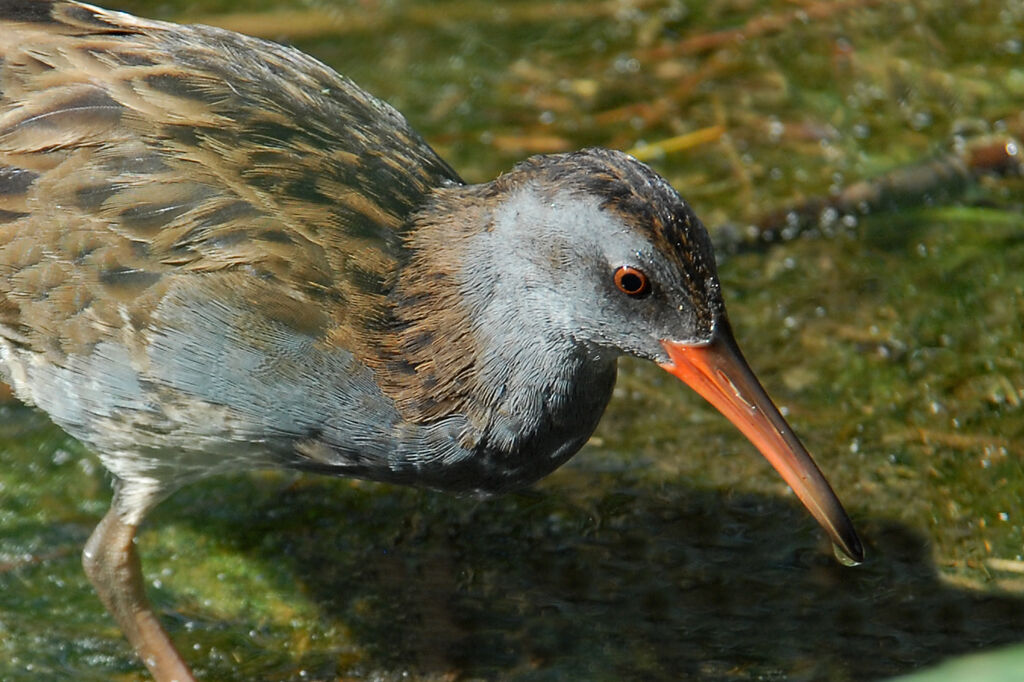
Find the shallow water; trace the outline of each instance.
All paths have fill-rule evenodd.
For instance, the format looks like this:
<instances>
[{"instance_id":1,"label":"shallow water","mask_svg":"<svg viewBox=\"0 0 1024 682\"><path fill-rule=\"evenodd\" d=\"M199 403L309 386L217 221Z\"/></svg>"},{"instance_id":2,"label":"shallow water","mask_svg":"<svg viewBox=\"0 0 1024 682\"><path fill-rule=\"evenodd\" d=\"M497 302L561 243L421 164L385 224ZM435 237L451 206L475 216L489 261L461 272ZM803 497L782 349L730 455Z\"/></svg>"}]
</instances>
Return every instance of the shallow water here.
<instances>
[{"instance_id":1,"label":"shallow water","mask_svg":"<svg viewBox=\"0 0 1024 682\"><path fill-rule=\"evenodd\" d=\"M276 474L216 479L186 488L158 508L138 541L152 597L184 654L208 680L460 679L873 680L910 672L949 657L1024 641L1024 363L1024 183L1019 177L985 176L966 185L936 183L920 196L897 198L899 207L840 219L768 248L743 237L758 218L884 173L946 155L981 136L1024 135L1024 3L711 1L701 4L646 2L421 2L270 2L107 4L158 19L215 23L295 43L397 106L468 181L487 180L527 155L595 144L640 151L687 197L724 247L720 268L733 326L749 360L830 479L866 540L869 562L852 570L836 563L827 540L773 471L726 421L655 366L624 361L615 397L593 441L567 466L525 493L483 502L388 486ZM14 405L0 415L0 679L146 680L82 573L78 552L109 501L109 482L94 457L33 410ZM680 136L703 130L701 144Z\"/></svg>"}]
</instances>

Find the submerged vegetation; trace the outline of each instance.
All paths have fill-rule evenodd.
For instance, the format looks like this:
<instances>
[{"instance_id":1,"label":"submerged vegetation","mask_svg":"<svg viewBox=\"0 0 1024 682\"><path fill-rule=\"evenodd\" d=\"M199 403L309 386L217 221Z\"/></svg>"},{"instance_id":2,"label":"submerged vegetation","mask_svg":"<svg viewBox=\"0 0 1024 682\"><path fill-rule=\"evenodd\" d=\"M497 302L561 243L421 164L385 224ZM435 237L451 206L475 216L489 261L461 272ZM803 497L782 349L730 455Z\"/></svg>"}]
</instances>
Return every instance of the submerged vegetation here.
<instances>
[{"instance_id":1,"label":"submerged vegetation","mask_svg":"<svg viewBox=\"0 0 1024 682\"><path fill-rule=\"evenodd\" d=\"M624 361L615 398L593 440L568 466L523 493L484 502L389 486L277 473L214 479L186 488L156 509L139 541L155 606L199 674L209 680L462 679L868 680L903 674L956 655L1024 641L1024 188L1016 142L1024 133L1024 5L1002 1L763 0L552 2L276 0L148 3L140 0L104 4L154 18L215 24L296 44L397 106L468 181L489 179L529 154L597 145L633 150L673 182L723 246L720 268L735 332L749 360L830 479L865 538L870 561L854 570L836 564L827 542L781 481L727 421L653 366ZM80 569L80 548L109 503L109 481L94 457L32 409L11 404L0 418L0 679L145 680Z\"/></svg>"}]
</instances>

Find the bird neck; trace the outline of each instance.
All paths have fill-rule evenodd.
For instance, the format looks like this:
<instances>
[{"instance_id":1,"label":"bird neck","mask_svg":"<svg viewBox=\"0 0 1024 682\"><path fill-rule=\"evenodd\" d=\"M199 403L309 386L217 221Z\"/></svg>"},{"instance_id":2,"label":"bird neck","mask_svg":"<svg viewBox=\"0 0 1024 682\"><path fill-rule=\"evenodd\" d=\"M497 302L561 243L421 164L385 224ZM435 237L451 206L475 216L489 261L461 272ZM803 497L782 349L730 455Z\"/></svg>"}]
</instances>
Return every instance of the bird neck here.
<instances>
[{"instance_id":1,"label":"bird neck","mask_svg":"<svg viewBox=\"0 0 1024 682\"><path fill-rule=\"evenodd\" d=\"M503 451L523 447L523 441L576 438L581 434L567 432L570 427L589 435L609 398L615 374L615 354L586 345L564 332L565 326L553 320L564 313L543 298L535 300L522 287L531 267L514 258L515 243L503 243L501 206L509 188L493 183L438 189L429 205L418 214L406 240L408 255L391 294L391 318L374 337L374 357L366 357L384 394L393 400L404 420L423 424L462 414L479 437Z\"/></svg>"}]
</instances>

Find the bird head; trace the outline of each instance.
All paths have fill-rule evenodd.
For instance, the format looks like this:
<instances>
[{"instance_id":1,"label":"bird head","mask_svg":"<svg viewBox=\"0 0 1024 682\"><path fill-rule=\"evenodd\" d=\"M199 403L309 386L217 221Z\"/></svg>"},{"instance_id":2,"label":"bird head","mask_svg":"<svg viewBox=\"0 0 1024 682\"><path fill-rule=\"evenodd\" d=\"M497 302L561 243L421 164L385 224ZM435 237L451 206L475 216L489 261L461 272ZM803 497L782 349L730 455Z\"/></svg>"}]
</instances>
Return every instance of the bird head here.
<instances>
[{"instance_id":1,"label":"bird head","mask_svg":"<svg viewBox=\"0 0 1024 682\"><path fill-rule=\"evenodd\" d=\"M831 537L840 556L856 563L863 559L863 548L845 511L818 467L756 378L736 343L723 304L710 237L696 215L670 184L644 164L626 154L603 149L590 149L570 154L538 156L519 164L512 172L494 182L491 190L501 197L487 217L488 229L476 243L481 252L467 262L493 261L485 274L490 279L512 281L518 304L546 326L603 352L617 352L650 360L684 382L714 406L742 432L781 475Z\"/></svg>"}]
</instances>

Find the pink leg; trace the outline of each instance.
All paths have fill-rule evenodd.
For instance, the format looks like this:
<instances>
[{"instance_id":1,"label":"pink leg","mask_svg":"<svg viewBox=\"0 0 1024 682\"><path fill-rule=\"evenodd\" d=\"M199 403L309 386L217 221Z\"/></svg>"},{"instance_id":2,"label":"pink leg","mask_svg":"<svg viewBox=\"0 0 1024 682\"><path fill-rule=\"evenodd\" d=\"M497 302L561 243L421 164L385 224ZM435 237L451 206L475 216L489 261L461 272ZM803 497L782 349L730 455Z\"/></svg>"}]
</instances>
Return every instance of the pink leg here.
<instances>
[{"instance_id":1,"label":"pink leg","mask_svg":"<svg viewBox=\"0 0 1024 682\"><path fill-rule=\"evenodd\" d=\"M91 535L83 551L83 563L86 573L107 609L115 618L129 641L157 682L196 682L194 677L155 615L145 595L141 566L133 541L138 525L125 522L118 513L116 501Z\"/></svg>"}]
</instances>

